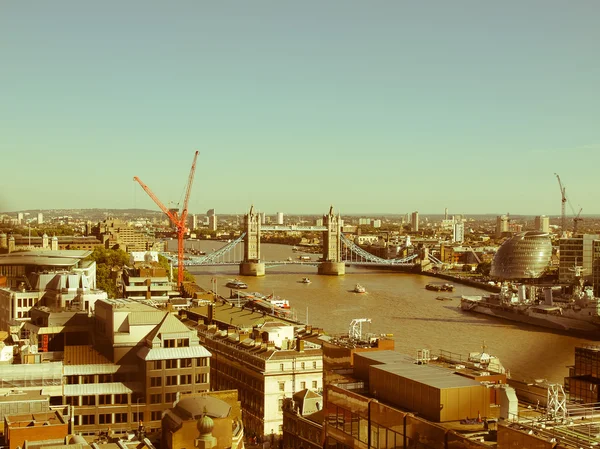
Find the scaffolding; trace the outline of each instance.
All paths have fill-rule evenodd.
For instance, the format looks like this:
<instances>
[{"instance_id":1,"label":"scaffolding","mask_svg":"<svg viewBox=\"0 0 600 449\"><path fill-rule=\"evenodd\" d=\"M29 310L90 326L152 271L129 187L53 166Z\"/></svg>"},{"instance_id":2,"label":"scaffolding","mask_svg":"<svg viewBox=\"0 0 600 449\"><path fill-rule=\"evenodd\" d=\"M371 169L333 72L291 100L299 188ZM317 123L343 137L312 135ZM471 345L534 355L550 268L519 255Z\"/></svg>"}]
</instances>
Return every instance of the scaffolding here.
<instances>
[{"instance_id":1,"label":"scaffolding","mask_svg":"<svg viewBox=\"0 0 600 449\"><path fill-rule=\"evenodd\" d=\"M41 387L62 386L62 374L63 362L47 362L49 363L7 365L3 365L0 371L0 388L15 390L34 387Z\"/></svg>"}]
</instances>

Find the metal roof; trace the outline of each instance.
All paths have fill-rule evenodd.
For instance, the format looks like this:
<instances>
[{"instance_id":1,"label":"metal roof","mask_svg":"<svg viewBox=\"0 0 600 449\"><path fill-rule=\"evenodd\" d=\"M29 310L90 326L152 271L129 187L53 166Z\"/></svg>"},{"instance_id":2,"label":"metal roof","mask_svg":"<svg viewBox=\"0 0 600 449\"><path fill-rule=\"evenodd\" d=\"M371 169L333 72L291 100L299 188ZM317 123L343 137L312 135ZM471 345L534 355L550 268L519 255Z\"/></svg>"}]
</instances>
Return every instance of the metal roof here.
<instances>
[{"instance_id":1,"label":"metal roof","mask_svg":"<svg viewBox=\"0 0 600 449\"><path fill-rule=\"evenodd\" d=\"M56 257L52 257L32 255L18 255L18 252L5 255L0 255L0 265L31 265L40 266L71 267L77 265L80 259L76 258Z\"/></svg>"},{"instance_id":2,"label":"metal roof","mask_svg":"<svg viewBox=\"0 0 600 449\"><path fill-rule=\"evenodd\" d=\"M153 310L136 311L132 312L128 315L128 321L130 325L156 325L160 323L164 316L167 312L152 308Z\"/></svg>"},{"instance_id":3,"label":"metal roof","mask_svg":"<svg viewBox=\"0 0 600 449\"><path fill-rule=\"evenodd\" d=\"M139 382L130 382L126 383L116 382L111 383L90 384L70 385L64 385L64 389L63 396L76 396L114 394L127 394L135 392L143 392L142 384Z\"/></svg>"},{"instance_id":4,"label":"metal roof","mask_svg":"<svg viewBox=\"0 0 600 449\"><path fill-rule=\"evenodd\" d=\"M480 382L455 374L455 372L446 368L429 365L420 365L413 363L397 362L394 363L370 366L373 371L382 371L439 389L480 386ZM370 375L370 382L373 383L373 379Z\"/></svg>"},{"instance_id":5,"label":"metal roof","mask_svg":"<svg viewBox=\"0 0 600 449\"><path fill-rule=\"evenodd\" d=\"M104 374L110 374L128 372L136 372L140 369L137 366L133 365L98 364L87 364L85 365L65 365L63 371L64 375L81 375Z\"/></svg>"},{"instance_id":6,"label":"metal roof","mask_svg":"<svg viewBox=\"0 0 600 449\"><path fill-rule=\"evenodd\" d=\"M137 356L146 361L161 360L204 357L211 357L212 354L205 348L199 345L199 346L184 347L178 348L152 348L144 347L139 350Z\"/></svg>"}]
</instances>

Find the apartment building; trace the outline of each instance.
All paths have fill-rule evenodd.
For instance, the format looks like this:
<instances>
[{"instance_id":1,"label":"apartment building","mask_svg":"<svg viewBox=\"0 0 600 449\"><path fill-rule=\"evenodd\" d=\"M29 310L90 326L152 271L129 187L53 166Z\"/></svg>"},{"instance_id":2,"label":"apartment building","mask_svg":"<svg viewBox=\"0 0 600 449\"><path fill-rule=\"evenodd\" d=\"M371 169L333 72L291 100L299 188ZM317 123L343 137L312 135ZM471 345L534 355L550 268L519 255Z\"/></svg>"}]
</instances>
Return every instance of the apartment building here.
<instances>
[{"instance_id":1,"label":"apartment building","mask_svg":"<svg viewBox=\"0 0 600 449\"><path fill-rule=\"evenodd\" d=\"M98 224L98 231L97 238L108 248L119 247L127 252L134 251L146 251L150 250L159 251L164 251L164 244L156 240L154 236L138 228L130 226L128 223L118 219L108 219Z\"/></svg>"},{"instance_id":2,"label":"apartment building","mask_svg":"<svg viewBox=\"0 0 600 449\"><path fill-rule=\"evenodd\" d=\"M283 399L291 397L298 391L308 389L318 391L322 390L322 352L319 346L296 338L293 326L275 322L268 322L251 329L231 328L227 330L219 330L216 325L198 324L196 328L202 343L213 355L211 362L211 389L216 390L237 389L242 406L242 416L246 432L279 439L283 431Z\"/></svg>"}]
</instances>

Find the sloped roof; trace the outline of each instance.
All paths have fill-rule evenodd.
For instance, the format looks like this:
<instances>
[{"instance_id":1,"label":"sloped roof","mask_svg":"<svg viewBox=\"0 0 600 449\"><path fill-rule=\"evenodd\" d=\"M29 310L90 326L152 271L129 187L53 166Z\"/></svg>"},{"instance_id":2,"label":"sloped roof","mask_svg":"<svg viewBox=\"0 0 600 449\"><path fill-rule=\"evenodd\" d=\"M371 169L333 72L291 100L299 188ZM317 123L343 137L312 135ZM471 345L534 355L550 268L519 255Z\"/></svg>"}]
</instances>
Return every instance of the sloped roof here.
<instances>
[{"instance_id":1,"label":"sloped roof","mask_svg":"<svg viewBox=\"0 0 600 449\"><path fill-rule=\"evenodd\" d=\"M137 353L138 357L146 361L161 360L165 360L187 358L210 357L212 355L204 346L197 346L174 348L156 348L142 347Z\"/></svg>"},{"instance_id":2,"label":"sloped roof","mask_svg":"<svg viewBox=\"0 0 600 449\"><path fill-rule=\"evenodd\" d=\"M175 405L175 411L182 419L195 420L199 418L205 414L213 418L223 418L229 416L232 407L223 400L210 396L197 396L195 397L188 397L181 400Z\"/></svg>"},{"instance_id":3,"label":"sloped roof","mask_svg":"<svg viewBox=\"0 0 600 449\"><path fill-rule=\"evenodd\" d=\"M163 339L165 334L177 334L172 337L177 338L193 337L195 332L191 335L190 329L178 319L170 313L166 313L161 322L148 334L147 339L153 343L158 343Z\"/></svg>"}]
</instances>

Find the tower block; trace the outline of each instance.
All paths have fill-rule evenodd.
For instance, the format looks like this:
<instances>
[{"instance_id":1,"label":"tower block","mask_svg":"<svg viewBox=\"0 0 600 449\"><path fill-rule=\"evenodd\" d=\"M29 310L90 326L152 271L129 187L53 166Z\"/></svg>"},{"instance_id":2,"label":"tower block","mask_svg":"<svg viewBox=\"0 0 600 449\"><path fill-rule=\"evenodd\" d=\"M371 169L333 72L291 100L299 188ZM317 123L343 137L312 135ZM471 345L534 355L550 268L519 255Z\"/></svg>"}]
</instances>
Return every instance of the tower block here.
<instances>
[{"instance_id":1,"label":"tower block","mask_svg":"<svg viewBox=\"0 0 600 449\"><path fill-rule=\"evenodd\" d=\"M239 271L240 275L251 276L265 276L265 264L260 262L260 214L254 213L253 206L251 206L249 213L244 215L244 225L246 234L244 238L244 258L239 267Z\"/></svg>"},{"instance_id":2,"label":"tower block","mask_svg":"<svg viewBox=\"0 0 600 449\"><path fill-rule=\"evenodd\" d=\"M331 206L329 214L323 216L323 224L327 229L323 233L323 262L319 265L318 274L327 275L335 275L337 276L345 274L345 265L341 260L341 219L339 213L336 217L333 212L333 206Z\"/></svg>"}]
</instances>

